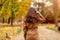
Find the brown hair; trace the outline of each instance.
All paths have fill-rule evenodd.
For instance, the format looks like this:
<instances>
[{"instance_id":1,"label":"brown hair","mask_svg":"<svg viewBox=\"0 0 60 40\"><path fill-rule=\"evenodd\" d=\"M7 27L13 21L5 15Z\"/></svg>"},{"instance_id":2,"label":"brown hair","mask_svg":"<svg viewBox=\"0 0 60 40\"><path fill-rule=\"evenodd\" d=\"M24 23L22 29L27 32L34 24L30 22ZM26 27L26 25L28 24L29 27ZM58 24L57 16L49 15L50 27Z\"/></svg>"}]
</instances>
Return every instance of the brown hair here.
<instances>
[{"instance_id":1,"label":"brown hair","mask_svg":"<svg viewBox=\"0 0 60 40\"><path fill-rule=\"evenodd\" d=\"M26 17L26 22L29 23L37 23L39 20L39 16L36 12L34 8L30 8L30 9L27 14Z\"/></svg>"}]
</instances>

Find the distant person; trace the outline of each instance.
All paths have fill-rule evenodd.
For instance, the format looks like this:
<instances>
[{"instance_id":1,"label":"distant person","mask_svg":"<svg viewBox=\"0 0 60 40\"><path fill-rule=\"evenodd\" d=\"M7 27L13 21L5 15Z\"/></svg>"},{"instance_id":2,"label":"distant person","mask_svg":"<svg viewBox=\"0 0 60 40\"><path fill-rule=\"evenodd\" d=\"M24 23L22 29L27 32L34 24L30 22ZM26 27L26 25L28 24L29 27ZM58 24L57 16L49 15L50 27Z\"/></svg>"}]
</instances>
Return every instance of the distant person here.
<instances>
[{"instance_id":1,"label":"distant person","mask_svg":"<svg viewBox=\"0 0 60 40\"><path fill-rule=\"evenodd\" d=\"M23 30L24 32L24 36L25 40L38 40L38 26L40 23L41 22L45 21L45 19L41 14L39 10L40 10L39 6L38 8L36 4L35 6L30 8L26 16L25 17L24 22L24 26Z\"/></svg>"}]
</instances>

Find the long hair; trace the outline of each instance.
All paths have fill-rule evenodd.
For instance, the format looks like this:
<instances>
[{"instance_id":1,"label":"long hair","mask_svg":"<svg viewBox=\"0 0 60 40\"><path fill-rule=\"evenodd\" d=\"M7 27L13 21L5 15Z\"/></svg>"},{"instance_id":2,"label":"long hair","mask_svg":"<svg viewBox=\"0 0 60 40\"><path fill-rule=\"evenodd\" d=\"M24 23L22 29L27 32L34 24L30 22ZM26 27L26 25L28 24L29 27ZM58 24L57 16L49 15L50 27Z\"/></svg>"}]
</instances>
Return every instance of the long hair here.
<instances>
[{"instance_id":1,"label":"long hair","mask_svg":"<svg viewBox=\"0 0 60 40\"><path fill-rule=\"evenodd\" d=\"M26 22L29 23L35 23L39 22L39 16L36 12L34 8L30 8L26 16Z\"/></svg>"}]
</instances>

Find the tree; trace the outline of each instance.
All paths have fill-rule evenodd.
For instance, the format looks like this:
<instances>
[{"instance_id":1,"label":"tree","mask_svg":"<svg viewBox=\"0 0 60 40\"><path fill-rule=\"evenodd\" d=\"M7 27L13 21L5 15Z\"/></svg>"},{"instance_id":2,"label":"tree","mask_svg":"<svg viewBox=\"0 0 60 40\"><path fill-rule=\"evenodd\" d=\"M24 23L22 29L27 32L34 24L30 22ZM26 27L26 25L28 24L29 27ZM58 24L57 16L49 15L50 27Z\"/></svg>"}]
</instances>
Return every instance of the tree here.
<instances>
[{"instance_id":1,"label":"tree","mask_svg":"<svg viewBox=\"0 0 60 40\"><path fill-rule=\"evenodd\" d=\"M2 23L4 23L4 19L6 19L9 11L8 10L7 11L5 7L7 6L5 5L6 4L7 0L0 0L1 3L0 3L1 6L0 6L1 8L0 8L0 16L2 17ZM5 5L5 6L4 6ZM6 17L5 17L6 16Z\"/></svg>"},{"instance_id":2,"label":"tree","mask_svg":"<svg viewBox=\"0 0 60 40\"><path fill-rule=\"evenodd\" d=\"M56 1L57 0L53 0L54 7L54 11L55 19L55 24L57 28L58 26L58 22L57 18L59 17L57 17L58 11L58 0Z\"/></svg>"},{"instance_id":3,"label":"tree","mask_svg":"<svg viewBox=\"0 0 60 40\"><path fill-rule=\"evenodd\" d=\"M13 25L14 18L15 19L18 17L26 16L24 15L28 12L27 11L30 7L31 1L33 0L29 0L27 1L23 0L20 2L17 1L19 0L0 0L0 2L2 2L3 4L1 9L0 12L1 15L0 15L4 21L4 19L8 19L8 23L12 23L10 24ZM5 2L3 2L3 1L4 1ZM0 4L1 4L1 3L0 3Z\"/></svg>"},{"instance_id":4,"label":"tree","mask_svg":"<svg viewBox=\"0 0 60 40\"><path fill-rule=\"evenodd\" d=\"M0 0L0 9L1 11L2 7L7 0Z\"/></svg>"}]
</instances>

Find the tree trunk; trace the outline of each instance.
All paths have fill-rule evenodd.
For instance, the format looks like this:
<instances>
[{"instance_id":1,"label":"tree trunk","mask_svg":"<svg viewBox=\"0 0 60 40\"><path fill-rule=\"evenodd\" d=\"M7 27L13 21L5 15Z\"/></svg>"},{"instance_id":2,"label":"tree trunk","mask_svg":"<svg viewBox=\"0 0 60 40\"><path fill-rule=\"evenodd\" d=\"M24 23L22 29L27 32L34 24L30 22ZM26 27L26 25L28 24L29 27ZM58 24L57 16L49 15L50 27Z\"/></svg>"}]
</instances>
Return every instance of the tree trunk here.
<instances>
[{"instance_id":1,"label":"tree trunk","mask_svg":"<svg viewBox=\"0 0 60 40\"><path fill-rule=\"evenodd\" d=\"M11 16L11 26L13 26L14 18L14 11L12 9Z\"/></svg>"},{"instance_id":2,"label":"tree trunk","mask_svg":"<svg viewBox=\"0 0 60 40\"><path fill-rule=\"evenodd\" d=\"M2 19L2 23L4 23L4 16Z\"/></svg>"},{"instance_id":3,"label":"tree trunk","mask_svg":"<svg viewBox=\"0 0 60 40\"><path fill-rule=\"evenodd\" d=\"M13 24L14 18L12 16L11 21L11 26L13 26Z\"/></svg>"},{"instance_id":4,"label":"tree trunk","mask_svg":"<svg viewBox=\"0 0 60 40\"><path fill-rule=\"evenodd\" d=\"M8 20L8 24L10 24L10 20L11 18L9 16Z\"/></svg>"},{"instance_id":5,"label":"tree trunk","mask_svg":"<svg viewBox=\"0 0 60 40\"><path fill-rule=\"evenodd\" d=\"M11 22L11 26L13 26L14 18L14 13L12 13Z\"/></svg>"},{"instance_id":6,"label":"tree trunk","mask_svg":"<svg viewBox=\"0 0 60 40\"><path fill-rule=\"evenodd\" d=\"M58 8L58 0L53 0L54 7L54 11L55 21L55 26L58 27L58 18L57 20L58 16L57 18Z\"/></svg>"}]
</instances>

